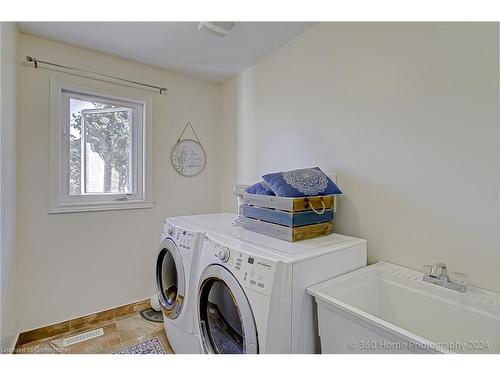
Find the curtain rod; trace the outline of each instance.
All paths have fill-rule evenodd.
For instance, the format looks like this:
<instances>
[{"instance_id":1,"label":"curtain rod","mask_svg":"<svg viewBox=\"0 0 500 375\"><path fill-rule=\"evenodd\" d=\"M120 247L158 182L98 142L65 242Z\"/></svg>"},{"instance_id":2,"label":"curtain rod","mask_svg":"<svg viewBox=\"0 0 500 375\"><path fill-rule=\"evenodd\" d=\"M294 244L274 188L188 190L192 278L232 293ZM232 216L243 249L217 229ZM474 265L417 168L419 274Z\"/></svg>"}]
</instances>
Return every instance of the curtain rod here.
<instances>
[{"instance_id":1,"label":"curtain rod","mask_svg":"<svg viewBox=\"0 0 500 375\"><path fill-rule=\"evenodd\" d=\"M117 80L131 84L142 86L158 90L160 95L166 95L168 91L166 87L161 87L153 85L135 81L104 74L94 72L81 69L63 65L41 60L30 56L26 56L26 61L33 64L34 68L37 69L39 64L43 64L65 69L83 73L91 74L109 79Z\"/></svg>"}]
</instances>

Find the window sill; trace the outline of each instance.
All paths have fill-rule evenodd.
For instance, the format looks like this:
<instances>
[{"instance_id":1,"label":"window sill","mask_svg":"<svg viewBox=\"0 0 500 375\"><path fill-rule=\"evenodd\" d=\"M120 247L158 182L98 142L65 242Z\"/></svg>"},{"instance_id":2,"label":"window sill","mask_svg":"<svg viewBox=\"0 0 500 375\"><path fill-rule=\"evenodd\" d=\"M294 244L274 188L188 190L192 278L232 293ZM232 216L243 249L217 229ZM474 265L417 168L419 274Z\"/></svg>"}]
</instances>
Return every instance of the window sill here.
<instances>
[{"instance_id":1,"label":"window sill","mask_svg":"<svg viewBox=\"0 0 500 375\"><path fill-rule=\"evenodd\" d=\"M115 210L140 209L152 208L152 204L150 202L138 201L124 201L126 202L87 203L81 206L75 204L61 205L54 207L49 210L49 214L73 213L80 212L106 211Z\"/></svg>"}]
</instances>

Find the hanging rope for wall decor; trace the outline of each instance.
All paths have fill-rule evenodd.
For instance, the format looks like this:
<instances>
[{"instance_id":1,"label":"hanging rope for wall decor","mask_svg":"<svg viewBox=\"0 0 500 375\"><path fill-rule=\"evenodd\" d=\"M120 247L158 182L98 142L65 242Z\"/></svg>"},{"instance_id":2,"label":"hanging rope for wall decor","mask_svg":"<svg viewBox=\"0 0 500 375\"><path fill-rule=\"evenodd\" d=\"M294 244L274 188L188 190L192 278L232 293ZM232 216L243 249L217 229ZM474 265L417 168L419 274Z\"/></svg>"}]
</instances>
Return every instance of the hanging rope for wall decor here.
<instances>
[{"instance_id":1,"label":"hanging rope for wall decor","mask_svg":"<svg viewBox=\"0 0 500 375\"><path fill-rule=\"evenodd\" d=\"M190 127L195 137L197 142L201 144L201 143L191 123L189 122L187 122L180 135L177 141L177 143L179 143L187 128Z\"/></svg>"},{"instance_id":2,"label":"hanging rope for wall decor","mask_svg":"<svg viewBox=\"0 0 500 375\"><path fill-rule=\"evenodd\" d=\"M29 56L26 56L26 61L33 64L35 69L39 68L39 65L42 64L64 69L81 73L95 75L109 80L110 79L123 82L130 84L146 87L152 89L159 90L159 95L166 95L168 91L166 87L157 86L149 84L117 77L86 70L45 61Z\"/></svg>"}]
</instances>

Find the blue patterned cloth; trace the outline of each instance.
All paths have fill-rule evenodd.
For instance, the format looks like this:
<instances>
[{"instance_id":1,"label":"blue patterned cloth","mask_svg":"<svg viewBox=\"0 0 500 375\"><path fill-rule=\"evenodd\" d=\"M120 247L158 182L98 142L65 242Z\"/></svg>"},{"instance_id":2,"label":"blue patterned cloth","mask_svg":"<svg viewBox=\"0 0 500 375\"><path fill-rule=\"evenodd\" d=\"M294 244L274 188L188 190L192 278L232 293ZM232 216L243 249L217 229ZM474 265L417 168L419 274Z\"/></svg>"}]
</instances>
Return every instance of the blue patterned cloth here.
<instances>
[{"instance_id":1,"label":"blue patterned cloth","mask_svg":"<svg viewBox=\"0 0 500 375\"><path fill-rule=\"evenodd\" d=\"M332 180L317 167L313 168L299 169L290 171L267 174L262 177L272 190L276 196L287 197L297 197L310 196L327 195L342 194L342 192Z\"/></svg>"},{"instance_id":2,"label":"blue patterned cloth","mask_svg":"<svg viewBox=\"0 0 500 375\"><path fill-rule=\"evenodd\" d=\"M275 195L273 191L266 182L262 181L257 183L256 183L246 188L245 190L247 193L263 195L269 195L273 196Z\"/></svg>"},{"instance_id":3,"label":"blue patterned cloth","mask_svg":"<svg viewBox=\"0 0 500 375\"><path fill-rule=\"evenodd\" d=\"M141 343L135 344L123 350L113 353L116 354L167 354L159 338L155 336L151 339Z\"/></svg>"}]
</instances>

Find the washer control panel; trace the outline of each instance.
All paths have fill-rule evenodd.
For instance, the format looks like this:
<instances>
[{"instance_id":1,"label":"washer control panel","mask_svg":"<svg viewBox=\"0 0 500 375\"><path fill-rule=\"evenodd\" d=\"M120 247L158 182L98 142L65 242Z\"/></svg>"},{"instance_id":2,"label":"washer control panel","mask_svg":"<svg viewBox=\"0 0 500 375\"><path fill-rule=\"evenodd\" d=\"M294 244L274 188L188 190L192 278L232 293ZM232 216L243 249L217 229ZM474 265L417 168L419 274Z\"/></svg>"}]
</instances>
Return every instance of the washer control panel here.
<instances>
[{"instance_id":1,"label":"washer control panel","mask_svg":"<svg viewBox=\"0 0 500 375\"><path fill-rule=\"evenodd\" d=\"M193 250L196 242L197 233L176 226L171 224L166 223L163 233L163 238L171 238L181 250Z\"/></svg>"},{"instance_id":2,"label":"washer control panel","mask_svg":"<svg viewBox=\"0 0 500 375\"><path fill-rule=\"evenodd\" d=\"M228 247L206 236L203 251L209 251L214 262L221 264L228 268L243 286L248 287L258 292L270 295L272 291L277 262L263 257L250 254L245 251Z\"/></svg>"},{"instance_id":3,"label":"washer control panel","mask_svg":"<svg viewBox=\"0 0 500 375\"><path fill-rule=\"evenodd\" d=\"M219 251L218 255L220 260L225 263L230 259L230 250L226 247L222 247Z\"/></svg>"}]
</instances>

